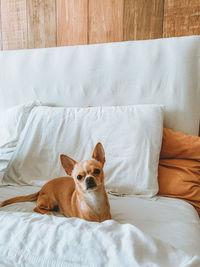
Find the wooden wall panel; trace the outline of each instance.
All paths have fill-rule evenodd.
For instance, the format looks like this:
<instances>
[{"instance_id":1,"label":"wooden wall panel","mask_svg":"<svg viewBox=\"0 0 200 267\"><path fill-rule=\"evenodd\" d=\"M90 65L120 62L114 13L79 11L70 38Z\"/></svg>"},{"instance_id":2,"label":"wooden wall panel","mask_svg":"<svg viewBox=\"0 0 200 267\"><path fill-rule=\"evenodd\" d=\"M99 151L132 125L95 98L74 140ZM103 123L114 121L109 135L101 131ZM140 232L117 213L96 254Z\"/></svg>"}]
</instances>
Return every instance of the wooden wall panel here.
<instances>
[{"instance_id":1,"label":"wooden wall panel","mask_svg":"<svg viewBox=\"0 0 200 267\"><path fill-rule=\"evenodd\" d=\"M190 35L196 34L200 36L200 0L0 0L0 49L16 49L33 48L94 43L112 42L117 41L149 39L167 37Z\"/></svg>"},{"instance_id":2,"label":"wooden wall panel","mask_svg":"<svg viewBox=\"0 0 200 267\"><path fill-rule=\"evenodd\" d=\"M72 45L87 44L88 42L88 0L57 0L57 44L58 46L67 45Z\"/></svg>"},{"instance_id":3,"label":"wooden wall panel","mask_svg":"<svg viewBox=\"0 0 200 267\"><path fill-rule=\"evenodd\" d=\"M28 18L27 22L28 26L28 48L34 48L47 47L56 46L56 9L55 0L27 0L27 10Z\"/></svg>"},{"instance_id":4,"label":"wooden wall panel","mask_svg":"<svg viewBox=\"0 0 200 267\"><path fill-rule=\"evenodd\" d=\"M163 36L166 37L180 36L189 35L199 35L200 33L200 0L165 0L164 21L164 28L163 26L164 31Z\"/></svg>"},{"instance_id":5,"label":"wooden wall panel","mask_svg":"<svg viewBox=\"0 0 200 267\"><path fill-rule=\"evenodd\" d=\"M123 41L123 7L124 3L123 0L89 0L89 20L88 22L89 26L88 31L89 29L89 43L99 43L108 42Z\"/></svg>"},{"instance_id":6,"label":"wooden wall panel","mask_svg":"<svg viewBox=\"0 0 200 267\"><path fill-rule=\"evenodd\" d=\"M27 48L27 26L26 5L26 0L1 0L1 18L2 40L2 47L4 50L9 49L22 49Z\"/></svg>"},{"instance_id":7,"label":"wooden wall panel","mask_svg":"<svg viewBox=\"0 0 200 267\"><path fill-rule=\"evenodd\" d=\"M124 0L124 20L123 25L124 31L123 40L138 40L147 39L162 38L163 30L163 22L164 4L164 0L147 0L149 1L143 0Z\"/></svg>"}]
</instances>

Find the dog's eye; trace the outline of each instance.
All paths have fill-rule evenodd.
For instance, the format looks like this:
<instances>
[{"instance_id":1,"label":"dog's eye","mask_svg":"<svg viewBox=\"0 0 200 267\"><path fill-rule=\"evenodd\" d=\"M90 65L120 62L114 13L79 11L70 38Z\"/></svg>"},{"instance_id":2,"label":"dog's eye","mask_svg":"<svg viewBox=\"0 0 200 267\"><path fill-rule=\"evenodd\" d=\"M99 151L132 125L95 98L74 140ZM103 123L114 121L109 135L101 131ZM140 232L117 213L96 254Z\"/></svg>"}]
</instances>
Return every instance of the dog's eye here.
<instances>
[{"instance_id":1,"label":"dog's eye","mask_svg":"<svg viewBox=\"0 0 200 267\"><path fill-rule=\"evenodd\" d=\"M82 178L81 174L80 176L79 174L77 177L78 180L81 180Z\"/></svg>"},{"instance_id":2,"label":"dog's eye","mask_svg":"<svg viewBox=\"0 0 200 267\"><path fill-rule=\"evenodd\" d=\"M100 170L99 169L95 169L93 173L94 174L100 174Z\"/></svg>"}]
</instances>

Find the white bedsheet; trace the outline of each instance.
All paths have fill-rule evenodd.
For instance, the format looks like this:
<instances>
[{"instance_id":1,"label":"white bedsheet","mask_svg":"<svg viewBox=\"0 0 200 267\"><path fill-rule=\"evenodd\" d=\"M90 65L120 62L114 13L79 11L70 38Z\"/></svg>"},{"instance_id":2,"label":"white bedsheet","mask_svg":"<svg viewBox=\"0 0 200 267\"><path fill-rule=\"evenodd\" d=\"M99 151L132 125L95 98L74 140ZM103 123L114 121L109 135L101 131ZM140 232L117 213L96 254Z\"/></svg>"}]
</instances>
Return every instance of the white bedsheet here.
<instances>
[{"instance_id":1,"label":"white bedsheet","mask_svg":"<svg viewBox=\"0 0 200 267\"><path fill-rule=\"evenodd\" d=\"M159 197L151 200L132 197L120 197L110 196L111 211L112 217L115 221L111 220L101 223L90 223L83 220L72 218L68 219L57 213L57 217L37 214L32 212L35 202L18 203L7 206L0 209L0 266L66 266L177 266L200 266L200 262L198 257L191 255L196 255L200 256L200 221L196 212L190 205L180 200ZM0 201L16 195L28 194L37 191L39 188L28 186L2 186L0 189ZM176 249L167 244L171 245L184 251ZM157 239L150 237L150 235L157 238Z\"/></svg>"},{"instance_id":2,"label":"white bedsheet","mask_svg":"<svg viewBox=\"0 0 200 267\"><path fill-rule=\"evenodd\" d=\"M171 245L175 247L183 250L190 254L200 255L200 220L198 215L195 209L191 205L186 202L181 200L164 197L157 197L150 199L145 199L137 198L132 196L128 196L123 198L116 198L110 199L112 215L114 219L121 223L130 223L134 225L150 235L166 242Z\"/></svg>"}]
</instances>

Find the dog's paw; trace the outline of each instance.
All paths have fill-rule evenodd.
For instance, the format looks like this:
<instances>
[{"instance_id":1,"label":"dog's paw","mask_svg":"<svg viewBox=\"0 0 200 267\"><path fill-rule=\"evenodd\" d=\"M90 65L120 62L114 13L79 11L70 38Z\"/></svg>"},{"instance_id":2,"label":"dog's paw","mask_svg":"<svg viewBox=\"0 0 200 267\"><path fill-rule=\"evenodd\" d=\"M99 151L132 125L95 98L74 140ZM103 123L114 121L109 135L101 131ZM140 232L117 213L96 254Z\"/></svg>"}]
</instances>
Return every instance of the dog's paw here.
<instances>
[{"instance_id":1,"label":"dog's paw","mask_svg":"<svg viewBox=\"0 0 200 267\"><path fill-rule=\"evenodd\" d=\"M52 215L53 213L51 211L39 208L40 207L35 207L34 209L34 213L35 212L48 215Z\"/></svg>"}]
</instances>

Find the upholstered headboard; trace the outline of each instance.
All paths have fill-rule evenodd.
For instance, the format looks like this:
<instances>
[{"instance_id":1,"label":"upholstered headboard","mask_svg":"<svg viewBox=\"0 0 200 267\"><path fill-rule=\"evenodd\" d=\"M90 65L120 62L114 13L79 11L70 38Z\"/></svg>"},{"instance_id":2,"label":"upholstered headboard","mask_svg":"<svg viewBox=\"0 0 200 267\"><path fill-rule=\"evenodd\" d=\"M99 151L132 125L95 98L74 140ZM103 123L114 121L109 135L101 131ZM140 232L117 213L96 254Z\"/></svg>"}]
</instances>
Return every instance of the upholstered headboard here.
<instances>
[{"instance_id":1,"label":"upholstered headboard","mask_svg":"<svg viewBox=\"0 0 200 267\"><path fill-rule=\"evenodd\" d=\"M34 100L39 100L44 103L52 105L63 106L108 105L123 105L151 103L157 103L166 105L165 125L176 130L181 130L187 133L198 134L198 129L200 114L200 85L199 81L200 65L200 36L193 36L177 38L161 39L146 41L135 41L94 45L53 48L36 49L32 50L0 51L0 109L2 110L18 104Z\"/></svg>"}]
</instances>

